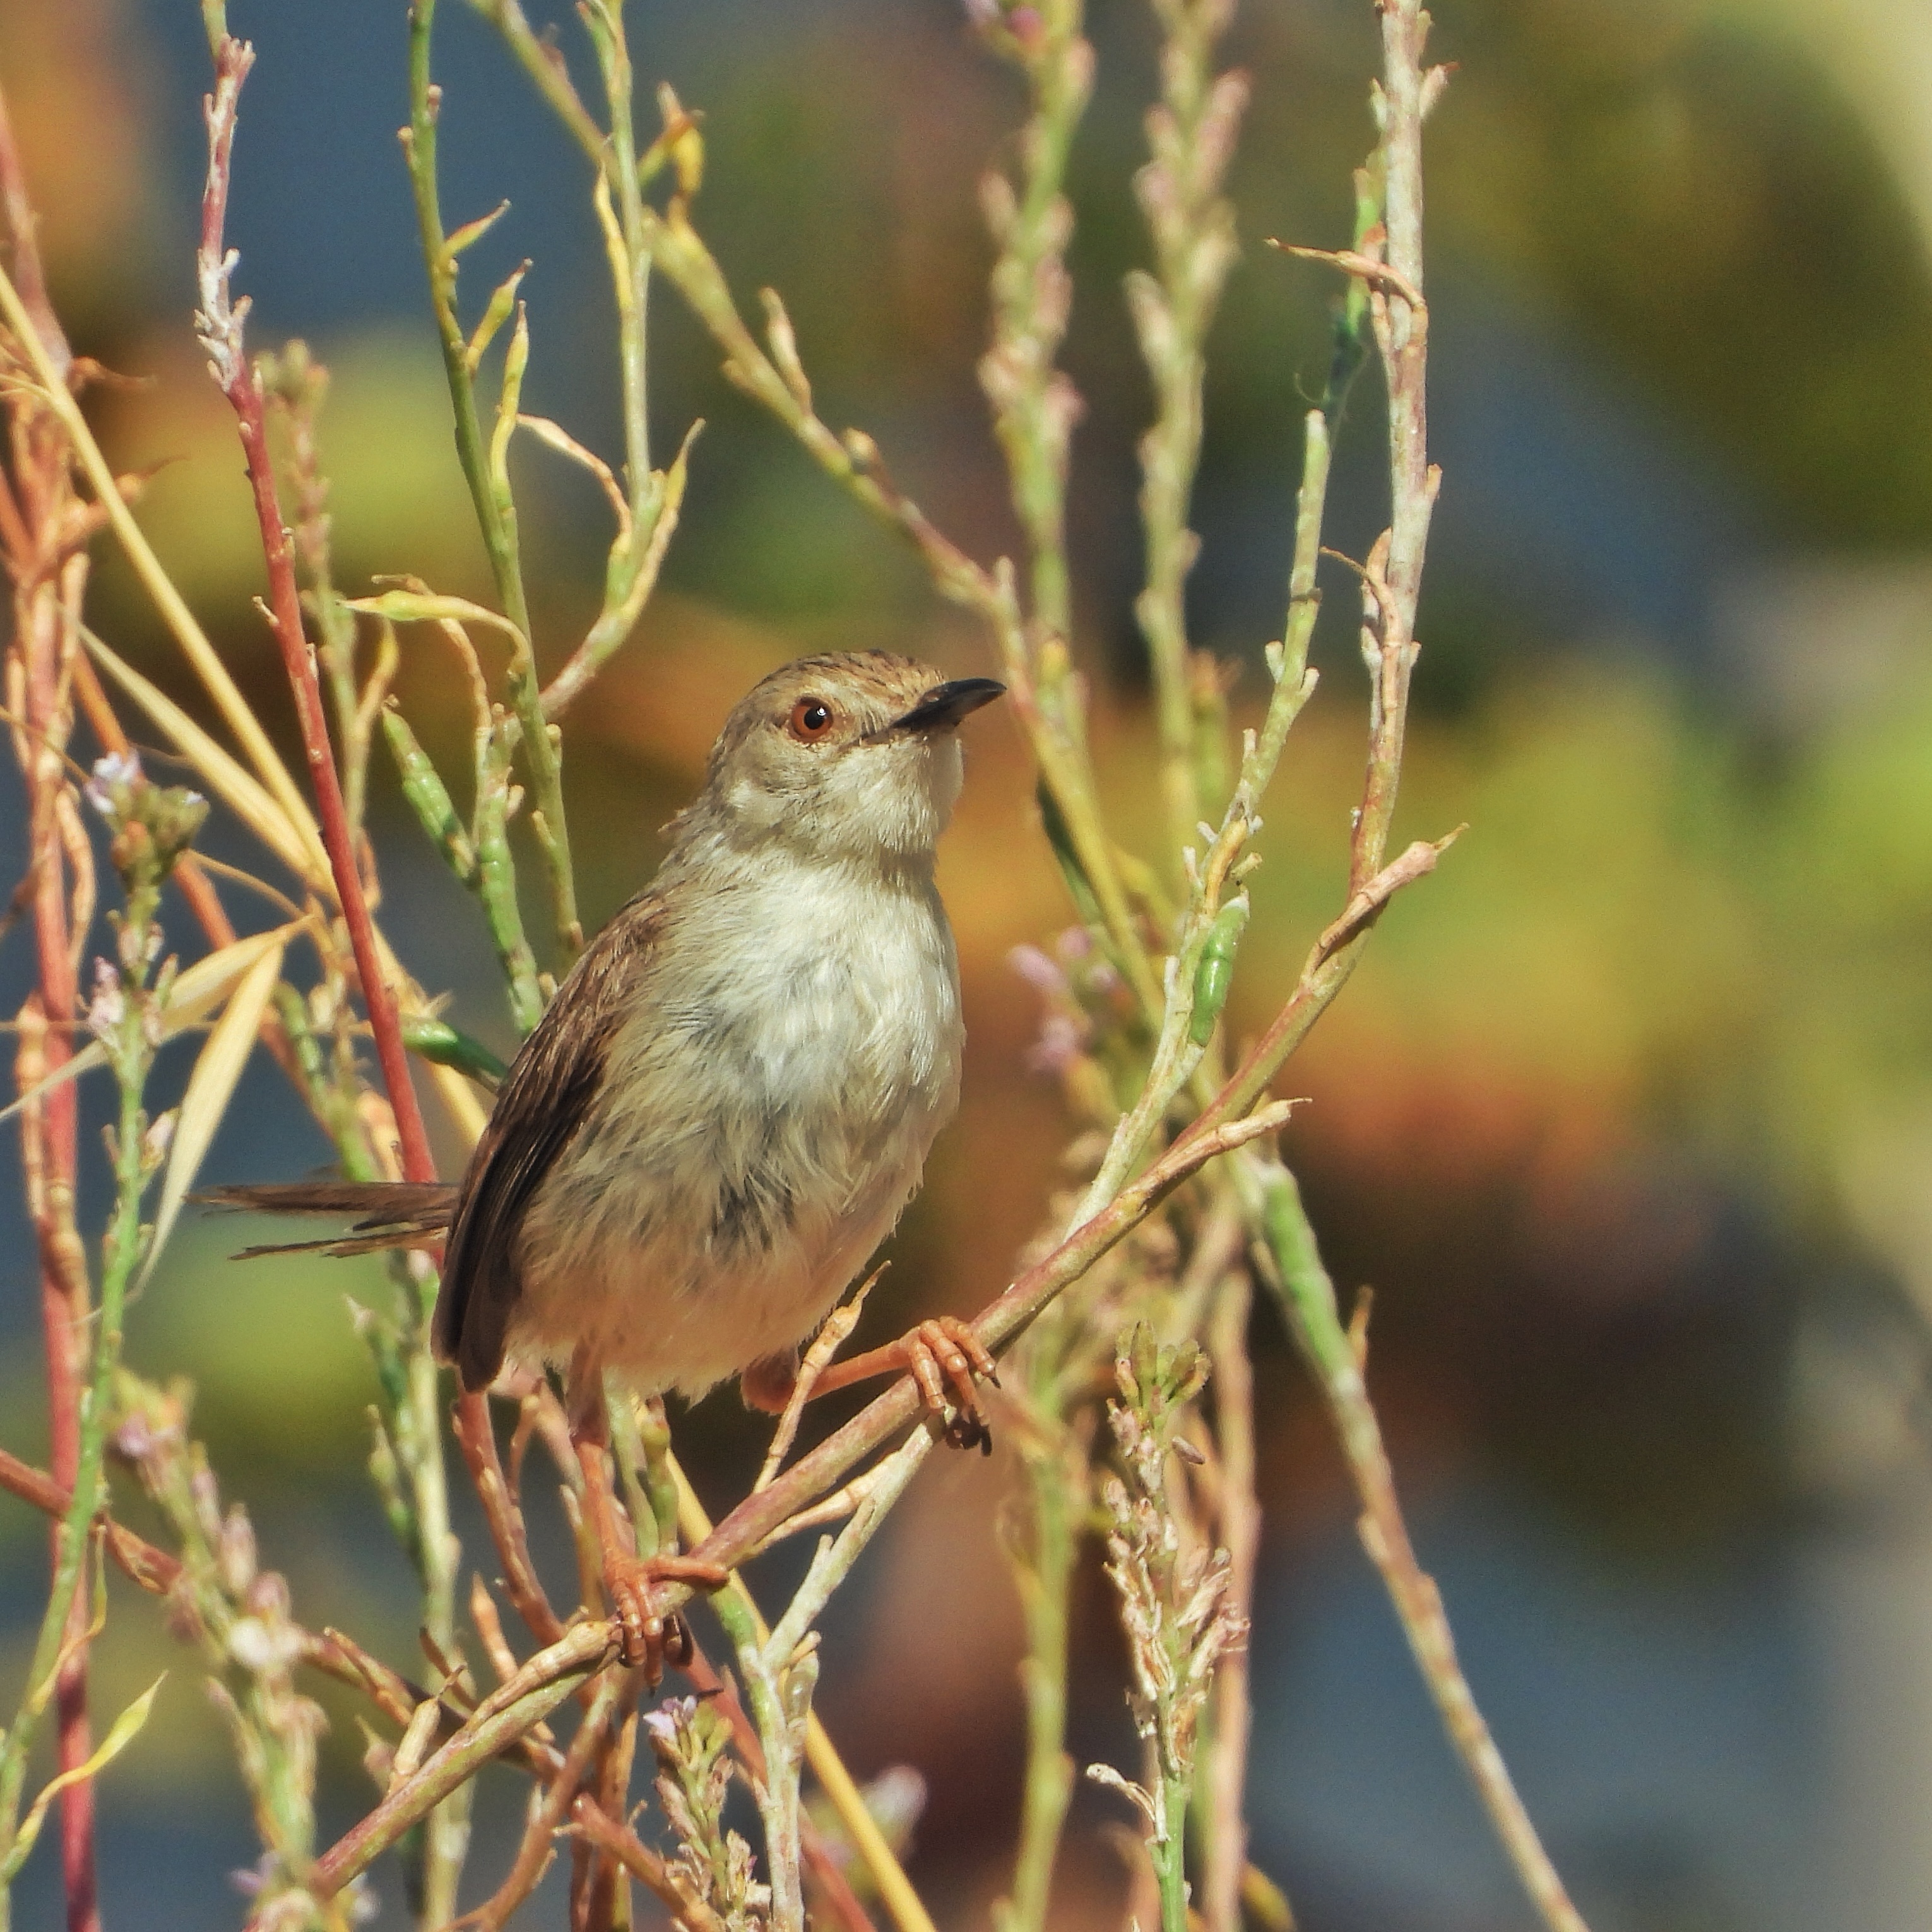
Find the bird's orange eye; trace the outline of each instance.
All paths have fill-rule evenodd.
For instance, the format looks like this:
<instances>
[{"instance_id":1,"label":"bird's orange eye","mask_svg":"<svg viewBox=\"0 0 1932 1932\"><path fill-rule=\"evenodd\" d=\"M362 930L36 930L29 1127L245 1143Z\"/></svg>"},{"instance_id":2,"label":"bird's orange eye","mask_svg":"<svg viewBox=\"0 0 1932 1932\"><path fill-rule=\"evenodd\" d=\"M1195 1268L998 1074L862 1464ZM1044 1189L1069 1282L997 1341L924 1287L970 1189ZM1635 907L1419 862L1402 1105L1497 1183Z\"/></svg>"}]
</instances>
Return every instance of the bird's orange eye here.
<instances>
[{"instance_id":1,"label":"bird's orange eye","mask_svg":"<svg viewBox=\"0 0 1932 1932\"><path fill-rule=\"evenodd\" d=\"M808 697L800 699L792 709L787 726L793 737L802 742L813 742L823 739L831 728L834 716L830 706L821 699Z\"/></svg>"}]
</instances>

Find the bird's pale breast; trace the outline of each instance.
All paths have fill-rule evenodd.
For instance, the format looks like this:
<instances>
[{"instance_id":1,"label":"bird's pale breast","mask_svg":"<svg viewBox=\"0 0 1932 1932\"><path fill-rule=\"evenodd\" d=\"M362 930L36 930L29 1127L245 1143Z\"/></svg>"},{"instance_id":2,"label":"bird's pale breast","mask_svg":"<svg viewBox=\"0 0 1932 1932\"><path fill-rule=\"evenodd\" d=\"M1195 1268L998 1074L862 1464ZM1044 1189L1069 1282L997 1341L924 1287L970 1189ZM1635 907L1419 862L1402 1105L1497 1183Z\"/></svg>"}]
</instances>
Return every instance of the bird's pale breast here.
<instances>
[{"instance_id":1,"label":"bird's pale breast","mask_svg":"<svg viewBox=\"0 0 1932 1932\"><path fill-rule=\"evenodd\" d=\"M790 1349L814 1328L893 1224L915 1186L932 1138L957 1104L962 1032L952 941L932 881L917 869L880 874L794 864L750 867L724 889L685 906L664 934L637 1005L615 1037L599 1102L541 1187L519 1238L524 1286L510 1339L513 1352L556 1360L581 1344L646 1391L675 1388L694 1394L759 1358Z\"/></svg>"}]
</instances>

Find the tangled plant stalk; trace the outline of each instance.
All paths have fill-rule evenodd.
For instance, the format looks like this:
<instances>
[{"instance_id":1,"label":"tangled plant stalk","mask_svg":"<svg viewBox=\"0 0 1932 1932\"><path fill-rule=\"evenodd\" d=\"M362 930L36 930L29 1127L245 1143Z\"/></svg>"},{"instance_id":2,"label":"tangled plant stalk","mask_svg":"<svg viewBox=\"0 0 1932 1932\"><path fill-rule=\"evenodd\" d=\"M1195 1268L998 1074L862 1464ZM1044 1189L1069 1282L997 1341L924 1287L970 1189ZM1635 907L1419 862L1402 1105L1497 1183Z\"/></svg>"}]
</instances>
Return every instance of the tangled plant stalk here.
<instances>
[{"instance_id":1,"label":"tangled plant stalk","mask_svg":"<svg viewBox=\"0 0 1932 1932\"><path fill-rule=\"evenodd\" d=\"M896 482L866 432L818 414L803 350L776 291L747 321L696 221L706 166L700 120L665 87L648 139L620 0L580 9L599 99L587 101L516 0L472 0L577 144L616 312L620 454L526 412L522 392L542 350L520 298L527 264L478 298L464 285L464 254L503 212L447 224L439 169L436 0L412 0L402 134L458 450L494 603L462 599L416 577L349 595L331 556L324 370L299 344L251 361L224 234L244 86L256 56L206 0L212 82L197 338L234 412L262 540L266 608L296 705L303 756L292 770L143 536L75 397L84 368L66 349L34 254L31 208L4 115L0 165L10 269L0 278L8 442L0 550L14 592L6 696L28 799L38 986L15 1061L29 1204L39 1240L51 1412L50 1468L0 1455L0 1484L54 1521L52 1583L18 1714L0 1744L0 1880L11 1880L58 1801L71 1928L94 1924L90 1784L142 1725L151 1691L112 1726L97 1751L86 1712L85 1658L103 1602L88 1567L117 1565L208 1666L262 1839L250 1925L346 1926L362 1909L371 1868L392 1850L408 1859L406 1893L425 1932L506 1924L568 1855L572 1924L590 1932L632 1924L631 1886L690 1928L873 1922L804 1799L808 1769L838 1816L838 1833L901 1932L932 1922L814 1712L817 1627L922 1466L941 1428L909 1378L789 1461L794 1412L755 1486L714 1525L678 1469L662 1405L613 1402L621 1486L640 1553L675 1544L728 1568L808 1529L819 1534L802 1582L769 1623L736 1577L712 1602L734 1674L691 1658L690 1694L641 1713L640 1675L620 1662L584 1522L581 1475L557 1396L527 1377L455 1405L454 1444L476 1490L496 1587L451 1532L443 1393L428 1341L434 1260L394 1264L392 1295L352 1318L369 1348L379 1391L370 1414L376 1502L414 1567L425 1682L344 1632L307 1626L285 1581L260 1568L245 1505L222 1492L189 1435L186 1392L119 1362L120 1312L137 1270L152 1269L258 1040L277 1059L352 1178L436 1180L416 1080L473 1144L501 1063L451 1026L396 961L364 824L378 740L495 958L520 1034L538 1018L583 940L563 789L562 720L637 629L682 508L697 424L653 469L647 311L668 287L715 342L726 374L866 512L901 533L936 592L982 622L1038 779L1041 825L1078 922L1024 968L1047 1004L1041 1063L1058 1072L1078 1184L973 1327L1007 1367L1003 1434L1019 1479L1006 1522L1025 1616L1028 1751L1010 1892L998 1916L1011 1932L1047 1924L1073 1767L1066 1747L1072 1582L1097 1518L1128 1636L1140 1774L1096 1772L1137 1806L1166 1932L1198 1909L1211 1932L1238 1932L1244 1901L1273 1894L1247 1863L1243 1646L1259 1510L1246 1325L1256 1276L1274 1295L1328 1402L1364 1507L1364 1531L1432 1690L1529 1891L1552 1927L1580 1925L1456 1668L1440 1599L1414 1562L1365 1381L1364 1336L1345 1324L1294 1181L1271 1150L1289 1110L1268 1091L1286 1058L1337 995L1390 901L1431 870L1449 840L1390 850L1435 476L1426 443L1421 136L1442 77L1416 0L1381 0L1384 71L1372 94L1376 136L1348 246L1309 254L1346 277L1329 388L1305 424L1282 634L1266 644L1268 692L1256 722L1235 737L1222 667L1191 646L1186 581L1199 547L1190 524L1210 325L1238 256L1225 189L1247 86L1216 65L1233 0L1154 0L1161 66L1138 199L1150 266L1124 292L1156 398L1142 448L1146 579L1136 608L1150 650L1165 826L1156 850L1132 851L1108 817L1090 746L1067 551L1070 451L1082 413L1060 358L1076 298L1068 169L1096 77L1079 0L968 0L970 22L991 56L1010 64L1028 109L1009 160L981 184L994 254L980 370L1019 538L1016 556L980 562L940 531ZM1342 903L1287 999L1238 1058L1221 1024L1252 895L1264 890L1263 804L1295 721L1315 692L1310 646L1332 442L1356 368L1380 360L1389 404L1389 529L1364 560L1360 647L1371 677L1361 799ZM538 634L523 575L518 440L596 482L611 519L597 613L580 635ZM208 700L200 723L84 622L90 544L111 534ZM128 754L132 732L186 762L200 790L256 840L279 923L240 933L188 844L205 807L146 779ZM373 1803L332 1844L316 1844L316 1707L308 1673L349 1687L368 1707ZM75 1082L92 1065L111 1070L117 1196L95 1290L74 1215ZM392 695L410 651L436 650L460 668L470 703L470 753L454 786ZM94 920L92 850L64 758L77 710L103 759L88 794L104 815L127 908L84 1006L78 984ZM488 1768L524 1779L524 1826L506 1862L470 1871L468 1806ZM142 1112L148 1066L162 1040L206 1028L172 1138ZM532 1555L532 1457L554 1478L575 1548L576 1574L545 1575ZM114 1520L106 1472L110 1445L154 1506L169 1546ZM178 970L160 935L165 886L206 950ZM27 1747L50 1708L59 1769L30 1805ZM526 929L518 866L533 850L548 904L544 930ZM640 1743L657 1760L655 1822L634 1822ZM725 1816L734 1780L750 1792L755 1844ZM842 1314L810 1354L821 1371L850 1330Z\"/></svg>"},{"instance_id":2,"label":"tangled plant stalk","mask_svg":"<svg viewBox=\"0 0 1932 1932\"><path fill-rule=\"evenodd\" d=\"M1123 1792L1143 1814L1160 1900L1163 1932L1186 1932L1189 1892L1185 1868L1188 1817L1195 1778L1199 1723L1222 1659L1246 1642L1246 1623L1230 1601L1231 1558L1226 1549L1184 1546L1181 1525L1190 1512L1176 1506L1168 1471L1171 1459L1205 1460L1180 1432L1189 1406L1207 1382L1208 1362L1192 1342L1162 1348L1148 1325L1137 1324L1114 1366L1120 1400L1108 1405L1108 1418L1124 1472L1102 1478L1102 1498L1108 1520L1106 1568L1120 1599L1134 1684L1129 1696L1137 1732L1148 1749L1145 1782L1132 1783L1106 1766L1090 1766L1089 1776Z\"/></svg>"}]
</instances>

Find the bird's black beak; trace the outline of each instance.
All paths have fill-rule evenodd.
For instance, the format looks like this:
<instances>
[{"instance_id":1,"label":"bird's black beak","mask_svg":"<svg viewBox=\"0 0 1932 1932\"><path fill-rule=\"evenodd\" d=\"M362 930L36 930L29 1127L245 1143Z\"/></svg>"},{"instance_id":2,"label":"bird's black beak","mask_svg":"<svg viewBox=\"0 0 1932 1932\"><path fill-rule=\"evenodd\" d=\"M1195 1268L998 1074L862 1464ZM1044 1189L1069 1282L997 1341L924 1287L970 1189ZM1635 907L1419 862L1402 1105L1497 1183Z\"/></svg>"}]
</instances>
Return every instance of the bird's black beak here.
<instances>
[{"instance_id":1,"label":"bird's black beak","mask_svg":"<svg viewBox=\"0 0 1932 1932\"><path fill-rule=\"evenodd\" d=\"M914 706L885 728L889 734L930 731L956 726L968 715L1004 694L1005 686L992 679L974 678L946 682L927 692Z\"/></svg>"}]
</instances>

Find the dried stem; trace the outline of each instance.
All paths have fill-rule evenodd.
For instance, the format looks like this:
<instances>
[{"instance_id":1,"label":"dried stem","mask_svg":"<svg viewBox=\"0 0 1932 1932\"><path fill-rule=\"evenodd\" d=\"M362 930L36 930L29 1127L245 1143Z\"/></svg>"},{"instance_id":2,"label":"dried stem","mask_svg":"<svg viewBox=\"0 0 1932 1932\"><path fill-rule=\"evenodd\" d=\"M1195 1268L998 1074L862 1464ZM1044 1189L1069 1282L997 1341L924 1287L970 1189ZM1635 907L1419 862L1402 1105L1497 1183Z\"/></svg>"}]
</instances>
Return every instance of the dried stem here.
<instances>
[{"instance_id":1,"label":"dried stem","mask_svg":"<svg viewBox=\"0 0 1932 1932\"><path fill-rule=\"evenodd\" d=\"M27 793L28 859L38 984L22 1022L39 1022L38 1078L57 1073L70 1056L65 1028L78 1009L76 952L86 935L86 918L70 919L70 844L62 835L72 798L61 759L70 729L74 628L89 566L75 535L82 508L72 485L66 440L54 412L24 394L8 410L9 471L0 477L0 550L13 591L12 639L7 654L7 703L26 728L15 734L16 754ZM76 1094L71 1084L56 1089L22 1126L23 1142L38 1154L28 1204L38 1249L52 1469L58 1482L72 1487L82 1460L80 1392L85 1370L91 1290L86 1261L75 1220L77 1130ZM92 1782L78 1774L90 1757L85 1593L74 1591L55 1688L57 1770L76 1777L60 1798L61 1860L68 1932L98 1932ZM31 201L4 95L0 95L0 219L20 286L22 316L8 315L22 356L38 352L64 390L72 357L46 291ZM24 1036L16 1082L29 1086ZM58 1569L63 1532L53 1531L53 1563ZM16 356L0 338L0 360L10 365Z\"/></svg>"},{"instance_id":2,"label":"dried stem","mask_svg":"<svg viewBox=\"0 0 1932 1932\"><path fill-rule=\"evenodd\" d=\"M1172 1192L1210 1161L1281 1129L1292 1111L1286 1102L1274 1102L1237 1122L1190 1136L1129 1184L1105 1209L1084 1222L981 1312L972 1326L988 1351L1003 1349L1063 1292L1140 1222ZM923 1400L910 1376L900 1378L854 1418L764 1490L740 1502L692 1554L732 1568L767 1543L773 1532L923 1412Z\"/></svg>"},{"instance_id":3,"label":"dried stem","mask_svg":"<svg viewBox=\"0 0 1932 1932\"><path fill-rule=\"evenodd\" d=\"M310 1876L310 1887L318 1898L327 1898L343 1888L438 1803L470 1779L482 1765L514 1743L612 1657L614 1646L610 1628L602 1623L580 1625L527 1660L514 1678L484 1699L455 1735L433 1754L420 1770L394 1785L382 1802L316 1862Z\"/></svg>"}]
</instances>

